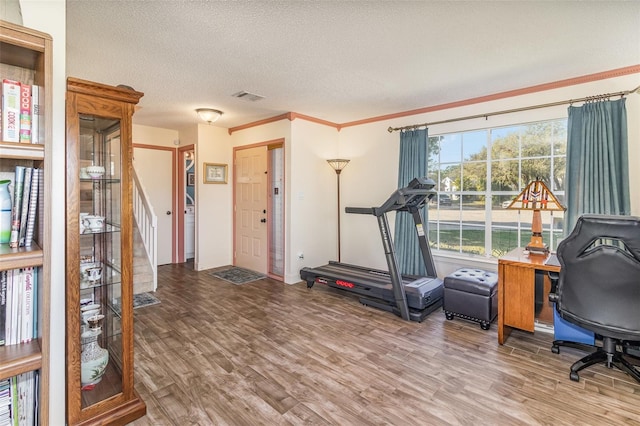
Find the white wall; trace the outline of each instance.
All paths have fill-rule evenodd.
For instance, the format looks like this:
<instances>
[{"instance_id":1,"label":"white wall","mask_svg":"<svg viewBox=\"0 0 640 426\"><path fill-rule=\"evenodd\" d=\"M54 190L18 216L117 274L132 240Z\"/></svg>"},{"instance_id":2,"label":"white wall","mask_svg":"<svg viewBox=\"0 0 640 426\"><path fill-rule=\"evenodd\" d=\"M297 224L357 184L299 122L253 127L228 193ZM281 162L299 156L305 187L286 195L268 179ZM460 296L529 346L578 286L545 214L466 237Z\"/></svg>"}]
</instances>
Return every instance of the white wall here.
<instances>
[{"instance_id":1,"label":"white wall","mask_svg":"<svg viewBox=\"0 0 640 426\"><path fill-rule=\"evenodd\" d=\"M333 128L304 120L297 119L292 122L291 142L288 147L287 178L286 220L288 237L286 246L285 269L285 283L295 283L300 281L299 272L302 267L326 264L330 260L337 260L337 184L336 173L325 160L339 157L343 154L338 151L338 132ZM304 258L300 259L298 254L303 254ZM343 211L345 205L341 202Z\"/></svg>"},{"instance_id":2,"label":"white wall","mask_svg":"<svg viewBox=\"0 0 640 426\"><path fill-rule=\"evenodd\" d=\"M50 334L49 425L63 425L65 421L65 308L65 202L53 202L50 221L51 233L51 245ZM66 174L65 161L66 146L65 109L66 76L65 65L66 23L66 6L64 0L50 0L46 1L22 0L21 5L24 26L48 33L53 39L53 131L51 167L51 175L54 182L64 182ZM51 200L66 200L65 185L52 185Z\"/></svg>"},{"instance_id":3,"label":"white wall","mask_svg":"<svg viewBox=\"0 0 640 426\"><path fill-rule=\"evenodd\" d=\"M226 129L198 123L196 130L195 150L196 166L196 185L195 189L196 201L196 226L195 235L196 253L194 261L194 270L203 270L232 264L232 248L233 244L232 233L232 178L233 174L231 139ZM227 164L228 184L203 184L203 166L205 162L210 163ZM185 144L193 143L193 130L184 129L180 134L184 139Z\"/></svg>"},{"instance_id":4,"label":"white wall","mask_svg":"<svg viewBox=\"0 0 640 426\"><path fill-rule=\"evenodd\" d=\"M173 148L179 148L174 143L174 141L179 140L179 132L175 130L133 124L132 129L132 139L134 144L154 145Z\"/></svg>"}]
</instances>

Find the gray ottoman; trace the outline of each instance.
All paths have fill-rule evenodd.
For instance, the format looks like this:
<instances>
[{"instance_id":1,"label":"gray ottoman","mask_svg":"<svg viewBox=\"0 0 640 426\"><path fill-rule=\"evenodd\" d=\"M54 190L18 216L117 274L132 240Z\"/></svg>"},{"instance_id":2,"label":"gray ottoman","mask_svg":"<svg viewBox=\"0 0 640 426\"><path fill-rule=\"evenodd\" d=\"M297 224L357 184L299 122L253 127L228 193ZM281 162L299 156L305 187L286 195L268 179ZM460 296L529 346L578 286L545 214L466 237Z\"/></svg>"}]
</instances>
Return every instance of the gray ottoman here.
<instances>
[{"instance_id":1,"label":"gray ottoman","mask_svg":"<svg viewBox=\"0 0 640 426\"><path fill-rule=\"evenodd\" d=\"M451 320L456 316L480 323L482 329L488 330L492 321L496 318L498 309L497 290L498 275L495 273L477 269L465 268L458 270L444 278L444 296L443 307L447 319Z\"/></svg>"}]
</instances>

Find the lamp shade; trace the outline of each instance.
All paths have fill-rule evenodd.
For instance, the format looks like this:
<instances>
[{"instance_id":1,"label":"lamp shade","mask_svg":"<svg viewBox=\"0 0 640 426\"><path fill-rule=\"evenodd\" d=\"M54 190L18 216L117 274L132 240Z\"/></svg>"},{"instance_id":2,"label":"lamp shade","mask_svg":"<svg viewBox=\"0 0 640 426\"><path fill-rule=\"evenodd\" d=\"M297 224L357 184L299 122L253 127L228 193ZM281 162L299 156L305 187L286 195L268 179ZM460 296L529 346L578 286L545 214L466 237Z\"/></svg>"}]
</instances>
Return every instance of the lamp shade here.
<instances>
[{"instance_id":1,"label":"lamp shade","mask_svg":"<svg viewBox=\"0 0 640 426\"><path fill-rule=\"evenodd\" d=\"M210 124L218 120L223 113L223 112L215 109L207 108L199 108L195 110L197 111L198 117L204 121L208 122Z\"/></svg>"},{"instance_id":2,"label":"lamp shade","mask_svg":"<svg viewBox=\"0 0 640 426\"><path fill-rule=\"evenodd\" d=\"M514 200L509 205L506 209L523 210L532 210L565 211L566 209L555 196L542 180L536 179L528 184Z\"/></svg>"},{"instance_id":3,"label":"lamp shade","mask_svg":"<svg viewBox=\"0 0 640 426\"><path fill-rule=\"evenodd\" d=\"M524 210L533 211L532 226L532 236L530 241L526 248L531 254L538 254L545 255L549 252L549 248L543 243L542 234L542 227L541 210L554 211L565 211L566 209L544 183L541 179L536 179L527 185L524 189L509 205L506 209L517 210Z\"/></svg>"},{"instance_id":4,"label":"lamp shade","mask_svg":"<svg viewBox=\"0 0 640 426\"><path fill-rule=\"evenodd\" d=\"M346 159L328 159L327 161L330 166L338 173L340 173L340 171L346 167L350 160Z\"/></svg>"}]
</instances>

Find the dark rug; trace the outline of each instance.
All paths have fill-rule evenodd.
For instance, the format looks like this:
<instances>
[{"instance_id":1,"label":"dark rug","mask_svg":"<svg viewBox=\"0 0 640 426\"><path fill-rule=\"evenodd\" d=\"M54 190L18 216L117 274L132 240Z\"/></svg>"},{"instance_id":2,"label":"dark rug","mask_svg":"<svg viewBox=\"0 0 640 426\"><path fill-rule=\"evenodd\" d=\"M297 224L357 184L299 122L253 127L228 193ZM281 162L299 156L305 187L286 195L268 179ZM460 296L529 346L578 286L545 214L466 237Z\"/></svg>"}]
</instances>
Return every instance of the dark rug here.
<instances>
[{"instance_id":1,"label":"dark rug","mask_svg":"<svg viewBox=\"0 0 640 426\"><path fill-rule=\"evenodd\" d=\"M145 292L146 293L134 294L133 307L134 309L153 305L161 303L161 301L153 295Z\"/></svg>"},{"instance_id":2,"label":"dark rug","mask_svg":"<svg viewBox=\"0 0 640 426\"><path fill-rule=\"evenodd\" d=\"M261 279L266 277L265 275L246 269L238 267L231 267L231 268L224 270L210 272L211 275L229 282L234 284L239 285L247 283Z\"/></svg>"},{"instance_id":3,"label":"dark rug","mask_svg":"<svg viewBox=\"0 0 640 426\"><path fill-rule=\"evenodd\" d=\"M133 297L133 308L135 309L139 308L153 305L161 303L161 301L153 295L145 292L146 293L134 294ZM121 299L118 297L112 307L119 317L121 314Z\"/></svg>"}]
</instances>

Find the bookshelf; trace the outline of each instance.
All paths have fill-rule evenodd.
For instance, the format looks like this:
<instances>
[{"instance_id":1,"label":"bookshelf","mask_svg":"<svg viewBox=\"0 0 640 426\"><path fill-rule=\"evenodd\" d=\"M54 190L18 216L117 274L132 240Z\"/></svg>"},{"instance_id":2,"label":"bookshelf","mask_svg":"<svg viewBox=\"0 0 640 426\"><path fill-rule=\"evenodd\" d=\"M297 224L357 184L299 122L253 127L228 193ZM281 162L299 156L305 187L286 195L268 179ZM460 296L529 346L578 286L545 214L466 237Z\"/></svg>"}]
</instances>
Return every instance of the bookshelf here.
<instances>
[{"instance_id":1,"label":"bookshelf","mask_svg":"<svg viewBox=\"0 0 640 426\"><path fill-rule=\"evenodd\" d=\"M68 425L89 424L105 424L124 425L146 414L146 406L134 390L133 373L133 236L132 193L132 117L135 105L144 94L125 87L115 87L68 77L67 82L67 134L66 271L66 382L67 421Z\"/></svg>"},{"instance_id":2,"label":"bookshelf","mask_svg":"<svg viewBox=\"0 0 640 426\"><path fill-rule=\"evenodd\" d=\"M17 166L32 167L42 169L44 182L39 200L32 247L9 248L8 244L0 244L0 271L9 271L32 267L38 272L34 284L37 289L35 338L25 343L0 346L0 379L7 379L24 373L37 372L39 384L37 422L42 425L48 425L49 391L49 330L50 276L51 224L51 192L52 110L52 40L49 35L0 20L0 79L7 79L19 81L23 84L39 86L41 113L39 123L41 127L41 140L36 144L5 141L0 132L0 172L4 178L11 176Z\"/></svg>"}]
</instances>

